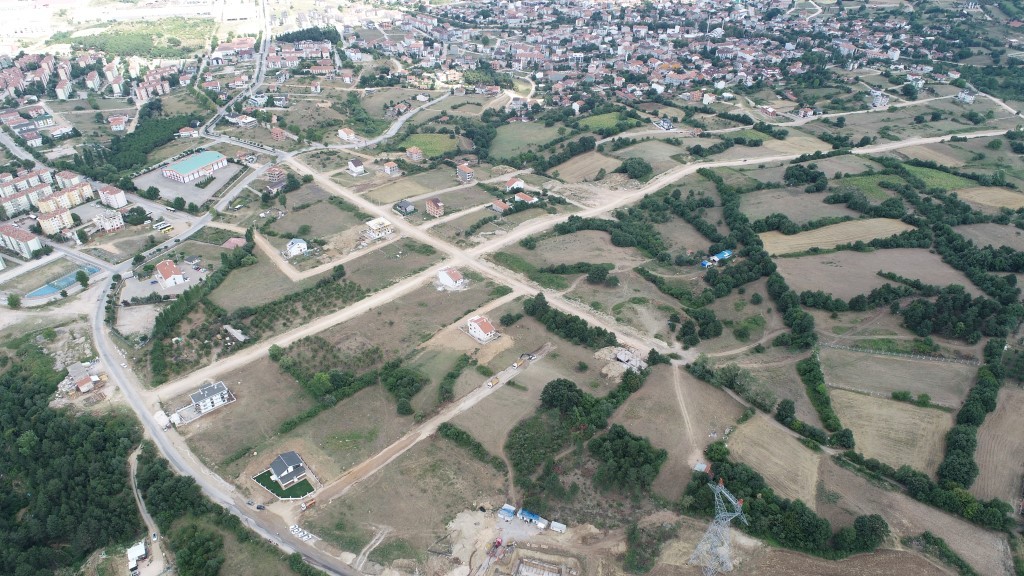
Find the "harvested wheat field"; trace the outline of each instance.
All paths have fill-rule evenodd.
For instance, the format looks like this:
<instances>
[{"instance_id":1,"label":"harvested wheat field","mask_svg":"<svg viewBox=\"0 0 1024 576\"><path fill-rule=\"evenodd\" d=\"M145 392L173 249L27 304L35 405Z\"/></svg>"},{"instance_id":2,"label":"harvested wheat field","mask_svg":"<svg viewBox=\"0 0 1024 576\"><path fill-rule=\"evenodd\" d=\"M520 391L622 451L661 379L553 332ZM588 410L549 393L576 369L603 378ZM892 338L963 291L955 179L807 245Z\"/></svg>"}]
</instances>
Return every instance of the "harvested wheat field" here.
<instances>
[{"instance_id":1,"label":"harvested wheat field","mask_svg":"<svg viewBox=\"0 0 1024 576\"><path fill-rule=\"evenodd\" d=\"M840 223L793 235L788 236L776 231L771 231L760 234L766 250L772 255L802 252L815 248L830 249L840 244L862 241L866 242L878 238L886 238L915 228L898 220L885 218L871 218Z\"/></svg>"},{"instance_id":2,"label":"harvested wheat field","mask_svg":"<svg viewBox=\"0 0 1024 576\"><path fill-rule=\"evenodd\" d=\"M668 451L669 457L653 484L653 491L670 500L678 499L685 487L693 466L702 459L703 448L724 434L725 428L733 424L742 413L742 406L724 392L698 380L680 368L661 365L655 367L642 388L631 396L615 414L610 423L621 424L634 434L649 438L654 446Z\"/></svg>"},{"instance_id":3,"label":"harvested wheat field","mask_svg":"<svg viewBox=\"0 0 1024 576\"><path fill-rule=\"evenodd\" d=\"M1005 534L987 530L926 504L914 500L900 491L880 489L869 480L826 459L820 467L818 477L829 493L818 500L817 512L831 522L834 530L852 524L857 515L879 514L886 520L894 537L918 535L927 530L940 537L979 573L988 576L1011 576L1013 572L1009 546ZM890 574L901 574L894 570Z\"/></svg>"},{"instance_id":4,"label":"harvested wheat field","mask_svg":"<svg viewBox=\"0 0 1024 576\"><path fill-rule=\"evenodd\" d=\"M985 206L1000 208L1006 207L1014 210L1019 208L1024 207L1024 194L1014 192L1004 188L988 187L973 187L959 190L955 193L963 200Z\"/></svg>"},{"instance_id":5,"label":"harvested wheat field","mask_svg":"<svg viewBox=\"0 0 1024 576\"><path fill-rule=\"evenodd\" d=\"M606 172L611 172L620 166L622 160L603 155L597 152L589 152L573 158L557 166L551 170L552 174L557 172L559 179L569 183L576 183L594 179L603 168Z\"/></svg>"},{"instance_id":6,"label":"harvested wheat field","mask_svg":"<svg viewBox=\"0 0 1024 576\"><path fill-rule=\"evenodd\" d=\"M918 360L828 348L822 348L818 354L822 368L829 386L870 393L888 399L894 391L908 391L915 397L923 393L928 394L934 403L955 408L959 406L973 383L977 369L970 365Z\"/></svg>"},{"instance_id":7,"label":"harvested wheat field","mask_svg":"<svg viewBox=\"0 0 1024 576\"><path fill-rule=\"evenodd\" d=\"M1019 251L1024 251L1024 232L1014 226L991 223L957 226L954 230L980 247L991 245L995 247L1006 246Z\"/></svg>"},{"instance_id":8,"label":"harvested wheat field","mask_svg":"<svg viewBox=\"0 0 1024 576\"><path fill-rule=\"evenodd\" d=\"M989 414L977 435L978 444L975 454L975 459L979 465L980 473L971 489L972 493L980 498L999 498L1009 502L1014 502L1021 497L1024 472L1024 436L1021 432L1021 423L1020 416L1024 411L1024 389L1010 384L1005 384L999 393L997 408L993 413Z\"/></svg>"},{"instance_id":9,"label":"harvested wheat field","mask_svg":"<svg viewBox=\"0 0 1024 576\"><path fill-rule=\"evenodd\" d=\"M929 474L933 473L943 458L945 432L955 423L952 414L933 408L924 408L906 403L883 399L854 392L834 389L830 391L833 405L843 425L853 431L857 450L869 458L873 458L897 468L905 464Z\"/></svg>"},{"instance_id":10,"label":"harvested wheat field","mask_svg":"<svg viewBox=\"0 0 1024 576\"><path fill-rule=\"evenodd\" d=\"M739 426L729 439L728 444L732 457L736 460L749 465L759 472L778 495L784 498L799 499L813 509L815 504L820 456L804 446L793 436L759 411L751 420Z\"/></svg>"},{"instance_id":11,"label":"harvested wheat field","mask_svg":"<svg viewBox=\"0 0 1024 576\"><path fill-rule=\"evenodd\" d=\"M842 251L834 253L802 256L798 258L781 258L776 260L779 271L786 279L788 284L798 293L807 290L823 290L838 298L849 299L857 295L866 294L884 284L893 282L877 275L878 271L891 272L927 283L942 286L950 284L959 284L965 287L968 293L977 296L980 292L963 273L942 262L941 257L925 249L900 248L864 252Z\"/></svg>"}]
</instances>

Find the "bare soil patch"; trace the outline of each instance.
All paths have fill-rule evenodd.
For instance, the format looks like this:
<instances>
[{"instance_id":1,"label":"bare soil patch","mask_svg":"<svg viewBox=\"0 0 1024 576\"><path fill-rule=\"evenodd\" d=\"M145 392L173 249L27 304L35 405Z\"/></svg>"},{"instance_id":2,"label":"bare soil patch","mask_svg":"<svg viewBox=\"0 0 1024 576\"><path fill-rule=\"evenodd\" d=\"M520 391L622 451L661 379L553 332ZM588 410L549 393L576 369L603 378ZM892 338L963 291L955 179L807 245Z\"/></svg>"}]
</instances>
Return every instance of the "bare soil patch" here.
<instances>
[{"instance_id":1,"label":"bare soil patch","mask_svg":"<svg viewBox=\"0 0 1024 576\"><path fill-rule=\"evenodd\" d=\"M834 529L851 525L856 515L879 514L887 521L895 538L917 535L927 530L940 537L980 574L996 576L1009 576L1013 573L1009 546L1005 535L984 529L938 509L912 499L901 492L881 489L870 481L825 459L822 463L819 477L824 488L818 501L817 512L831 521Z\"/></svg>"},{"instance_id":2,"label":"bare soil patch","mask_svg":"<svg viewBox=\"0 0 1024 576\"><path fill-rule=\"evenodd\" d=\"M155 323L155 319L163 306L152 304L124 307L118 309L116 327L121 334L150 334Z\"/></svg>"},{"instance_id":3,"label":"bare soil patch","mask_svg":"<svg viewBox=\"0 0 1024 576\"><path fill-rule=\"evenodd\" d=\"M739 565L734 573L738 576L748 574L770 574L774 576L802 576L808 574L819 576L889 576L895 574L903 576L934 576L938 574L956 574L951 569L941 566L918 553L898 550L879 550L870 554L862 554L839 561L831 561L805 555L795 552L778 549L767 549L764 554L756 554L748 561Z\"/></svg>"},{"instance_id":4,"label":"bare soil patch","mask_svg":"<svg viewBox=\"0 0 1024 576\"><path fill-rule=\"evenodd\" d=\"M800 441L772 422L769 417L759 412L749 421L739 426L729 439L729 449L735 459L751 466L759 472L780 497L803 500L809 507L814 508L818 479L820 456L802 445Z\"/></svg>"},{"instance_id":5,"label":"bare soil patch","mask_svg":"<svg viewBox=\"0 0 1024 576\"><path fill-rule=\"evenodd\" d=\"M915 228L898 220L885 218L871 218L841 223L794 235L788 236L776 231L765 232L760 235L767 251L774 255L801 252L814 248L829 249L841 244L887 237Z\"/></svg>"},{"instance_id":6,"label":"bare soil patch","mask_svg":"<svg viewBox=\"0 0 1024 576\"><path fill-rule=\"evenodd\" d=\"M831 390L831 396L836 412L843 424L854 432L857 449L867 457L877 459L896 468L906 464L924 472L933 473L941 462L943 457L945 434L954 423L952 414L937 409L920 407L843 390Z\"/></svg>"},{"instance_id":7,"label":"bare soil patch","mask_svg":"<svg viewBox=\"0 0 1024 576\"><path fill-rule=\"evenodd\" d=\"M869 293L873 289L892 282L877 275L878 271L893 272L902 276L941 286L959 284L965 287L968 293L977 296L980 292L963 273L942 262L941 257L924 249L900 248L865 252L843 251L827 254L775 259L779 270L791 287L799 293L805 290L822 290L840 298L849 299L857 295Z\"/></svg>"},{"instance_id":8,"label":"bare soil patch","mask_svg":"<svg viewBox=\"0 0 1024 576\"><path fill-rule=\"evenodd\" d=\"M975 459L980 469L980 474L971 489L972 493L980 498L999 498L1011 503L1016 501L1022 496L1022 477L1024 477L1024 436L1021 432L1020 416L1024 411L1024 389L1007 382L1000 391L996 410L988 416L978 432L978 444L975 454Z\"/></svg>"},{"instance_id":9,"label":"bare soil patch","mask_svg":"<svg viewBox=\"0 0 1024 576\"><path fill-rule=\"evenodd\" d=\"M976 368L968 365L916 360L826 348L821 348L819 356L827 384L831 386L870 393L878 397L887 398L895 391L907 391L916 396L922 393L928 394L933 402L950 407L958 407L972 384L976 373Z\"/></svg>"}]
</instances>

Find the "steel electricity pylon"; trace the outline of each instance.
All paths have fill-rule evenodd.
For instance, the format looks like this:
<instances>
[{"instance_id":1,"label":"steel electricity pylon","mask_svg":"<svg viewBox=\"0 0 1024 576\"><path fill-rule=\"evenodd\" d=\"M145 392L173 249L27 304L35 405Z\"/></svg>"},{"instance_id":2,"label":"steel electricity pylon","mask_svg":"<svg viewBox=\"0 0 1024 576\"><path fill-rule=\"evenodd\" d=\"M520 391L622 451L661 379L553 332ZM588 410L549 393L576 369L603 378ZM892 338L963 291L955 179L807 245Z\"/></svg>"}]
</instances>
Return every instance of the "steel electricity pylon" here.
<instances>
[{"instance_id":1,"label":"steel electricity pylon","mask_svg":"<svg viewBox=\"0 0 1024 576\"><path fill-rule=\"evenodd\" d=\"M715 495L715 516L687 563L702 567L704 576L714 576L720 573L732 571L733 567L732 561L729 530L731 522L737 518L746 524L750 524L742 511L742 500L737 500L724 486L723 478L719 478L719 482L715 484L709 484Z\"/></svg>"}]
</instances>

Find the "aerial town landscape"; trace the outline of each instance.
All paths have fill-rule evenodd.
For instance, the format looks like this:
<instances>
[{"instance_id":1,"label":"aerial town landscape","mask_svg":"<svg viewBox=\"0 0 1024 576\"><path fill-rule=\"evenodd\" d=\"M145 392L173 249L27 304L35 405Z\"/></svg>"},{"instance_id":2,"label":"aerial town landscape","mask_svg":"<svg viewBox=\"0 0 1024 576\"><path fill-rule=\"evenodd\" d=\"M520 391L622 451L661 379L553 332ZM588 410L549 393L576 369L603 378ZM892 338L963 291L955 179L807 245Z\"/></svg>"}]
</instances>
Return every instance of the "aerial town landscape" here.
<instances>
[{"instance_id":1,"label":"aerial town landscape","mask_svg":"<svg viewBox=\"0 0 1024 576\"><path fill-rule=\"evenodd\" d=\"M0 403L0 574L342 576L877 575L1024 576L1024 117L1024 0L465 0L0 0Z\"/></svg>"}]
</instances>

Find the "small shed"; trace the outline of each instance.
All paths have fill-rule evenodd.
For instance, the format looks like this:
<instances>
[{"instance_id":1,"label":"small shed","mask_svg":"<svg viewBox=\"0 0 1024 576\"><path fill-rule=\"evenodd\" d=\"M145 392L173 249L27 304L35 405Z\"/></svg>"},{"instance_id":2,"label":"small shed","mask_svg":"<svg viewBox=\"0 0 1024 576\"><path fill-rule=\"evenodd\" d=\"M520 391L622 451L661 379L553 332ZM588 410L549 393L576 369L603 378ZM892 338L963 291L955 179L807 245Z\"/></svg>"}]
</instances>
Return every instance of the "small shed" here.
<instances>
[{"instance_id":1,"label":"small shed","mask_svg":"<svg viewBox=\"0 0 1024 576\"><path fill-rule=\"evenodd\" d=\"M566 525L558 522L552 521L550 524L550 530L560 533L565 533L567 529Z\"/></svg>"},{"instance_id":2,"label":"small shed","mask_svg":"<svg viewBox=\"0 0 1024 576\"><path fill-rule=\"evenodd\" d=\"M498 510L498 516L506 521L510 521L516 514L516 509L513 505L505 504Z\"/></svg>"}]
</instances>

